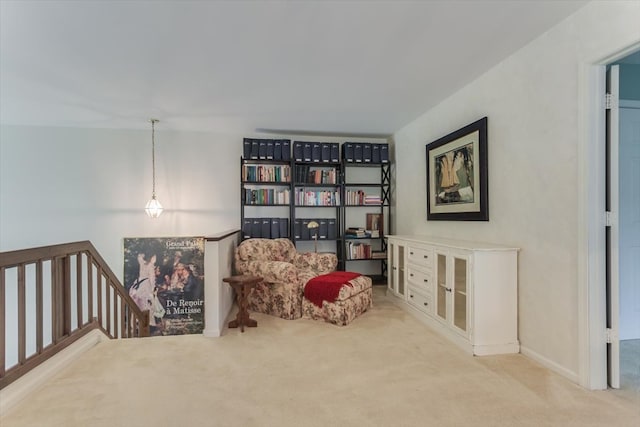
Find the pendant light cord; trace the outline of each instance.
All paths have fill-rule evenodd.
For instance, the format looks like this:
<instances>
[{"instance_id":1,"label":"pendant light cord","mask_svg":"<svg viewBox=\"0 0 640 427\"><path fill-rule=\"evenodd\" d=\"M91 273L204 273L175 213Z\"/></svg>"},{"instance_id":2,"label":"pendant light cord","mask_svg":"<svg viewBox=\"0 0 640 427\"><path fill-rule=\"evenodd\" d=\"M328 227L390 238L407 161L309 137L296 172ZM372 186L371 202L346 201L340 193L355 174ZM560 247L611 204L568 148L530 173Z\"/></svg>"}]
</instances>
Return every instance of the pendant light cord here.
<instances>
[{"instance_id":1,"label":"pendant light cord","mask_svg":"<svg viewBox=\"0 0 640 427\"><path fill-rule=\"evenodd\" d=\"M155 123L159 120L155 119L150 119L150 120L152 124L152 197L154 200L156 196L155 187Z\"/></svg>"}]
</instances>

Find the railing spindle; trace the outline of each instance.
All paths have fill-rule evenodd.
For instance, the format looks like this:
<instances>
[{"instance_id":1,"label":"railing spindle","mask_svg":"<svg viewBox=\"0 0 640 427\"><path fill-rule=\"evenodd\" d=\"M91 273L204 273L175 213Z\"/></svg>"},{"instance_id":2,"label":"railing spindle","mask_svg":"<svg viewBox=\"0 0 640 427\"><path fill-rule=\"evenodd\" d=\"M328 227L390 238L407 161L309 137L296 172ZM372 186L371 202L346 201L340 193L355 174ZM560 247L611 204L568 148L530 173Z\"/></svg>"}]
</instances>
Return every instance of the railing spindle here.
<instances>
[{"instance_id":1,"label":"railing spindle","mask_svg":"<svg viewBox=\"0 0 640 427\"><path fill-rule=\"evenodd\" d=\"M106 294L105 298L106 302L105 307L105 313L107 324L106 330L107 330L110 335L113 335L112 332L111 306L111 289L109 285L109 281L108 278L105 278L107 285L105 288L105 294Z\"/></svg>"},{"instance_id":2,"label":"railing spindle","mask_svg":"<svg viewBox=\"0 0 640 427\"><path fill-rule=\"evenodd\" d=\"M98 266L97 269L97 312L98 322L100 326L104 328L103 318L102 293L102 283L103 279L102 274L102 270L100 266Z\"/></svg>"},{"instance_id":3,"label":"railing spindle","mask_svg":"<svg viewBox=\"0 0 640 427\"><path fill-rule=\"evenodd\" d=\"M63 258L64 260L64 267L63 296L64 312L64 316L63 320L64 328L63 334L66 336L70 334L72 329L71 324L71 257L72 256L68 255Z\"/></svg>"},{"instance_id":4,"label":"railing spindle","mask_svg":"<svg viewBox=\"0 0 640 427\"><path fill-rule=\"evenodd\" d=\"M81 328L84 326L82 309L83 308L82 301L82 288L83 284L82 277L82 253L80 252L76 254L76 299L77 321L77 327Z\"/></svg>"},{"instance_id":5,"label":"railing spindle","mask_svg":"<svg viewBox=\"0 0 640 427\"><path fill-rule=\"evenodd\" d=\"M89 253L87 253L87 276L88 280L87 291L88 306L87 313L88 322L92 322L94 318L93 311L93 267L94 267L93 263L93 259Z\"/></svg>"},{"instance_id":6,"label":"railing spindle","mask_svg":"<svg viewBox=\"0 0 640 427\"><path fill-rule=\"evenodd\" d=\"M39 355L43 349L43 337L44 321L43 306L44 308L43 299L43 269L42 260L38 260L36 263L36 351Z\"/></svg>"},{"instance_id":7,"label":"railing spindle","mask_svg":"<svg viewBox=\"0 0 640 427\"><path fill-rule=\"evenodd\" d=\"M64 326L63 322L64 314L64 300L63 293L64 279L63 256L58 256L52 259L52 305L51 309L52 319L52 341L54 345L59 343L63 336L63 332Z\"/></svg>"},{"instance_id":8,"label":"railing spindle","mask_svg":"<svg viewBox=\"0 0 640 427\"><path fill-rule=\"evenodd\" d=\"M18 268L18 362L21 366L25 362L26 358L26 312L25 267L23 263Z\"/></svg>"}]
</instances>

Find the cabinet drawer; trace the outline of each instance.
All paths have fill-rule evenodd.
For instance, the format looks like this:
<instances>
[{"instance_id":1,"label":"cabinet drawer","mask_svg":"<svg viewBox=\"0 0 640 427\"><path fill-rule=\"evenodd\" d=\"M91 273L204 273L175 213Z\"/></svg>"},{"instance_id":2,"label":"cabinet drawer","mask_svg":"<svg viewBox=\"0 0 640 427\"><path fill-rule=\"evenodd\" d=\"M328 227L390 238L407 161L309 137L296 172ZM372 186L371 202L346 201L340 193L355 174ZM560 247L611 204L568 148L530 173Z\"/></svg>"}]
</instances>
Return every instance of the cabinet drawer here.
<instances>
[{"instance_id":1,"label":"cabinet drawer","mask_svg":"<svg viewBox=\"0 0 640 427\"><path fill-rule=\"evenodd\" d=\"M407 268L407 276L409 283L414 285L420 288L422 288L426 291L433 292L433 285L434 283L431 271L424 271L420 268L417 268L410 264Z\"/></svg>"},{"instance_id":2,"label":"cabinet drawer","mask_svg":"<svg viewBox=\"0 0 640 427\"><path fill-rule=\"evenodd\" d=\"M414 288L409 288L408 297L408 303L413 306L422 311L429 314L433 313L433 309L432 298L419 292L416 292Z\"/></svg>"},{"instance_id":3,"label":"cabinet drawer","mask_svg":"<svg viewBox=\"0 0 640 427\"><path fill-rule=\"evenodd\" d=\"M425 249L412 247L408 247L408 261L415 264L425 268L431 269L433 262L433 251L430 249Z\"/></svg>"}]
</instances>

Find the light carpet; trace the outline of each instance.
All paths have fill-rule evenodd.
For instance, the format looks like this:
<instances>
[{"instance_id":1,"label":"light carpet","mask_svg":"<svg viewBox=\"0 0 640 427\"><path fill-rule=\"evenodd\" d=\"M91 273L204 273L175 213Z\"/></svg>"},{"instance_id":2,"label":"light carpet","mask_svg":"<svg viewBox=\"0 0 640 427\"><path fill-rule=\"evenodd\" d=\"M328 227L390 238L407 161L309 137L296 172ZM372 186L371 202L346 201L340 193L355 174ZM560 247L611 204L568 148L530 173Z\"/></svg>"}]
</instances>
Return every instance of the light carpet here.
<instances>
[{"instance_id":1,"label":"light carpet","mask_svg":"<svg viewBox=\"0 0 640 427\"><path fill-rule=\"evenodd\" d=\"M108 341L98 344L0 420L2 427L35 426L131 426L135 427L218 426L588 426L640 426L640 393L623 396L606 391L588 391L520 355L472 357L393 304L384 294L384 288L374 287L374 308L344 327L303 319L293 321L252 313L258 324L257 328L225 330L221 338L208 338L198 335Z\"/></svg>"}]
</instances>

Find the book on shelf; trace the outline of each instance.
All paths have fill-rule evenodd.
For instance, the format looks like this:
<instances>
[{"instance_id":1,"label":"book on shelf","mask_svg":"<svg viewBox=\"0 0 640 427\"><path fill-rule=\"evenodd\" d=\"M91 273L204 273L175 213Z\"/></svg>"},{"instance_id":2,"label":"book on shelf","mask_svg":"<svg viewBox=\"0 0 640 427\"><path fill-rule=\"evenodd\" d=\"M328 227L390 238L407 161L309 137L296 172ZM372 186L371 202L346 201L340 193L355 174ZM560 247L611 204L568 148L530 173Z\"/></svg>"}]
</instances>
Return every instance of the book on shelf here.
<instances>
[{"instance_id":1,"label":"book on shelf","mask_svg":"<svg viewBox=\"0 0 640 427\"><path fill-rule=\"evenodd\" d=\"M345 230L345 234L344 232L346 238L364 238L368 237L365 229L361 227L349 227Z\"/></svg>"},{"instance_id":2,"label":"book on shelf","mask_svg":"<svg viewBox=\"0 0 640 427\"><path fill-rule=\"evenodd\" d=\"M371 251L371 259L386 259L387 257L387 255L385 251Z\"/></svg>"},{"instance_id":3,"label":"book on shelf","mask_svg":"<svg viewBox=\"0 0 640 427\"><path fill-rule=\"evenodd\" d=\"M371 245L365 243L359 242L346 242L346 249L347 259L353 260L358 259L371 259Z\"/></svg>"}]
</instances>

